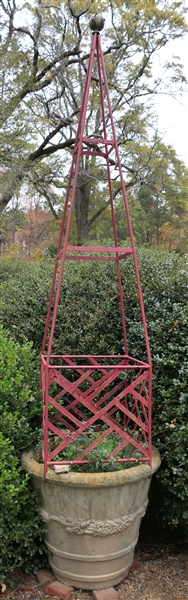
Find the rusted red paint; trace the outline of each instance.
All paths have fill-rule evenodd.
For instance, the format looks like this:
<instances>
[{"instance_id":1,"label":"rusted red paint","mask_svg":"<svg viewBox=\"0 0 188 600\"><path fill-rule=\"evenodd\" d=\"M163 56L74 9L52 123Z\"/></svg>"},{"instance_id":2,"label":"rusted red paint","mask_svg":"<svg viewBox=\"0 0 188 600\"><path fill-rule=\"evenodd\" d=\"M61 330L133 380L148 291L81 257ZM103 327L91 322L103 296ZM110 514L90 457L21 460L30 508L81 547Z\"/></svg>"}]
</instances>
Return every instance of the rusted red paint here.
<instances>
[{"instance_id":1,"label":"rusted red paint","mask_svg":"<svg viewBox=\"0 0 188 600\"><path fill-rule=\"evenodd\" d=\"M43 417L44 439L43 455L44 465L44 477L48 466L67 463L67 461L58 459L57 455L82 433L87 433L92 428L101 431L100 436L81 451L73 462L80 464L87 462L86 456L100 441L112 433L117 433L119 437L118 445L109 457L118 455L119 450L131 443L132 447L141 452L141 461L147 461L151 466L151 391L152 367L144 307L133 235L118 148L104 61L99 33L95 32L92 37L92 42L85 85L67 190L62 220L49 302L41 356L41 386L43 402ZM125 355L116 356L108 355L94 356L91 352L88 356L64 355L53 355L52 350L55 325L65 264L66 260L116 261L117 275ZM107 171L114 240L114 247L92 246L69 246L69 234L75 197L80 160L83 155L96 155L105 158ZM128 350L122 281L121 276L121 262L131 255L133 259L144 334L147 362L129 356ZM115 151L130 240L130 248L119 247L117 233L109 156L112 149ZM84 135L89 93L93 68L97 64L103 127L103 134L101 138L89 138ZM107 137L104 95L106 99L111 126L112 138ZM60 437L61 443L54 449L48 449L49 434ZM56 412L54 418L49 418L49 406L53 406ZM57 383L58 391L55 395L51 393L51 385ZM116 459L122 461L134 462L135 458L131 457L127 459ZM97 143L97 151L87 145ZM66 407L61 400L66 396Z\"/></svg>"}]
</instances>

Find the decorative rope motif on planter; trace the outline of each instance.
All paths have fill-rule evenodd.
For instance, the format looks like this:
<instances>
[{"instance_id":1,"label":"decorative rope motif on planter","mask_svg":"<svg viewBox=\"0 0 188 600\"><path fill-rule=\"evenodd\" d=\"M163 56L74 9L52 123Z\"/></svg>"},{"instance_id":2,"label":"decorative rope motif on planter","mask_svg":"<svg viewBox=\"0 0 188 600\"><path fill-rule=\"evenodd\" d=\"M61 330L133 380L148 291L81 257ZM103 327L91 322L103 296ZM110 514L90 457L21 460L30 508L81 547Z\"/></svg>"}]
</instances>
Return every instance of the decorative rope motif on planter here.
<instances>
[{"instance_id":1,"label":"decorative rope motif on planter","mask_svg":"<svg viewBox=\"0 0 188 600\"><path fill-rule=\"evenodd\" d=\"M67 532L77 534L86 534L103 537L104 536L109 535L120 532L129 527L138 516L143 517L145 513L147 506L147 502L145 502L143 506L134 513L130 515L125 514L124 516L111 520L97 521L93 519L84 520L82 519L75 519L55 516L48 513L42 508L40 510L40 515L43 521L48 522L52 520L57 522L66 528Z\"/></svg>"}]
</instances>

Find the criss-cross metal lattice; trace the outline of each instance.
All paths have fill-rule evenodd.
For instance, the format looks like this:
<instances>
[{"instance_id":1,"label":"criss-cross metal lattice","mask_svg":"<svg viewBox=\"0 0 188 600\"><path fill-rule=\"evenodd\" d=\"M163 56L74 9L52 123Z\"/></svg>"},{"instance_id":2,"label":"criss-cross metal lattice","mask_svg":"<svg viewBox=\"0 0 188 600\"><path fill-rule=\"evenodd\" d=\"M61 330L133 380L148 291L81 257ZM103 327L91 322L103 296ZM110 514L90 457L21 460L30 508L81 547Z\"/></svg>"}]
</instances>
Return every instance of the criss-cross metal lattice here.
<instances>
[{"instance_id":1,"label":"criss-cross metal lattice","mask_svg":"<svg viewBox=\"0 0 188 600\"><path fill-rule=\"evenodd\" d=\"M79 449L73 463L82 464L91 460L90 452L105 439L112 434L116 436L116 444L104 461L115 459L120 462L133 462L139 460L148 462L151 466L151 361L146 322L135 248L117 142L109 93L106 73L99 32L94 30L75 144L73 154L58 245L44 335L41 359L41 386L43 401L43 421L44 435L43 456L45 477L48 466L71 463L65 457L63 453L82 434L87 436L87 443ZM65 260L107 260L116 262L124 349L124 355L93 355L92 351L87 355L53 355L52 349L57 313L63 279ZM114 240L114 247L97 246L77 246L69 245L69 235L81 159L84 155L100 157L106 164ZM127 340L124 301L121 272L121 261L132 255L133 259L145 342L147 362L129 356ZM118 243L112 182L110 155L114 151L120 180L131 247L120 247ZM103 131L100 137L88 137L85 133L86 116L93 71L94 67L99 87ZM107 118L105 114L105 105L108 112L108 122L111 126L111 139L107 133ZM122 458L121 450L127 447L127 455ZM91 432L95 432L95 437L91 437Z\"/></svg>"}]
</instances>

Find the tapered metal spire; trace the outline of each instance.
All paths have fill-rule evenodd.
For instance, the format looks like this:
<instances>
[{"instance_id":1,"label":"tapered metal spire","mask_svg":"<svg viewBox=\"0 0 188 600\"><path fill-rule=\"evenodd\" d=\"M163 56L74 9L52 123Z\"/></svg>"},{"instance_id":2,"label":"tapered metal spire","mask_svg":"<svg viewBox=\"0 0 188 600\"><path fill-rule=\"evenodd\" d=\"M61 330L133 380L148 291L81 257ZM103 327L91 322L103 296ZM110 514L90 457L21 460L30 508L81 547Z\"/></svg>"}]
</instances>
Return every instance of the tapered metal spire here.
<instances>
[{"instance_id":1,"label":"tapered metal spire","mask_svg":"<svg viewBox=\"0 0 188 600\"><path fill-rule=\"evenodd\" d=\"M104 25L104 18L100 15L94 15L89 22L93 32L90 54L75 143L73 153L53 276L41 357L41 386L43 401L43 417L44 439L43 458L45 475L48 466L53 466L57 463L66 464L63 452L82 434L87 434L87 447L78 451L77 456L73 463L82 464L91 460L90 451L109 435L117 435L117 444L106 460L114 458L119 462L134 462L138 460L148 462L151 466L151 359L144 308L133 235L112 110L104 60L99 33ZM89 354L82 356L61 354L53 355L53 341L65 263L67 260L100 261L114 261L116 265L119 305L122 327L123 351L122 355L94 355L90 347ZM101 164L106 167L114 242L112 246L70 245L69 238L81 161L84 156L97 157ZM121 266L123 260L130 260L129 256L133 259L147 360L130 356L128 346L125 309L126 299L123 288ZM129 247L120 247L117 232L115 202L112 178L115 163L118 173L130 242ZM101 122L100 135L88 135L86 124L90 90L92 82L93 72L99 89ZM124 448L129 448L128 457L123 459L121 453ZM91 427L96 434L94 440L90 440ZM58 445L53 444L53 437L60 440ZM50 416L49 408L53 410L53 417ZM110 158L115 153L115 161Z\"/></svg>"}]
</instances>

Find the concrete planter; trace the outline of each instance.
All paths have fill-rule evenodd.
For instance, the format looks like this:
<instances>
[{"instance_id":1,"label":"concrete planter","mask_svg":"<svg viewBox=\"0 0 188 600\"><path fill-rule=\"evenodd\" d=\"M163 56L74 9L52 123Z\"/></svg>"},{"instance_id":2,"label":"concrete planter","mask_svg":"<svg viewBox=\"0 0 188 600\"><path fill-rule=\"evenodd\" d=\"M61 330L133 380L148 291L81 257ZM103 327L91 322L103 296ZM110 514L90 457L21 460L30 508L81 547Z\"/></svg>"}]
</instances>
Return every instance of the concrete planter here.
<instances>
[{"instance_id":1,"label":"concrete planter","mask_svg":"<svg viewBox=\"0 0 188 600\"><path fill-rule=\"evenodd\" d=\"M31 474L32 482L35 488L41 490L43 501L40 510L41 518L47 523L46 544L52 554L49 561L54 574L59 581L77 588L88 589L98 589L112 586L117 584L127 575L133 560L134 550L138 537L141 519L145 513L148 500L148 492L152 475L160 465L160 456L157 450L153 449L151 469L145 464L116 472L90 474L70 472L66 474L56 474L53 469L48 469L46 482L43 481L43 465L36 462L31 452L22 454L22 467Z\"/></svg>"}]
</instances>

